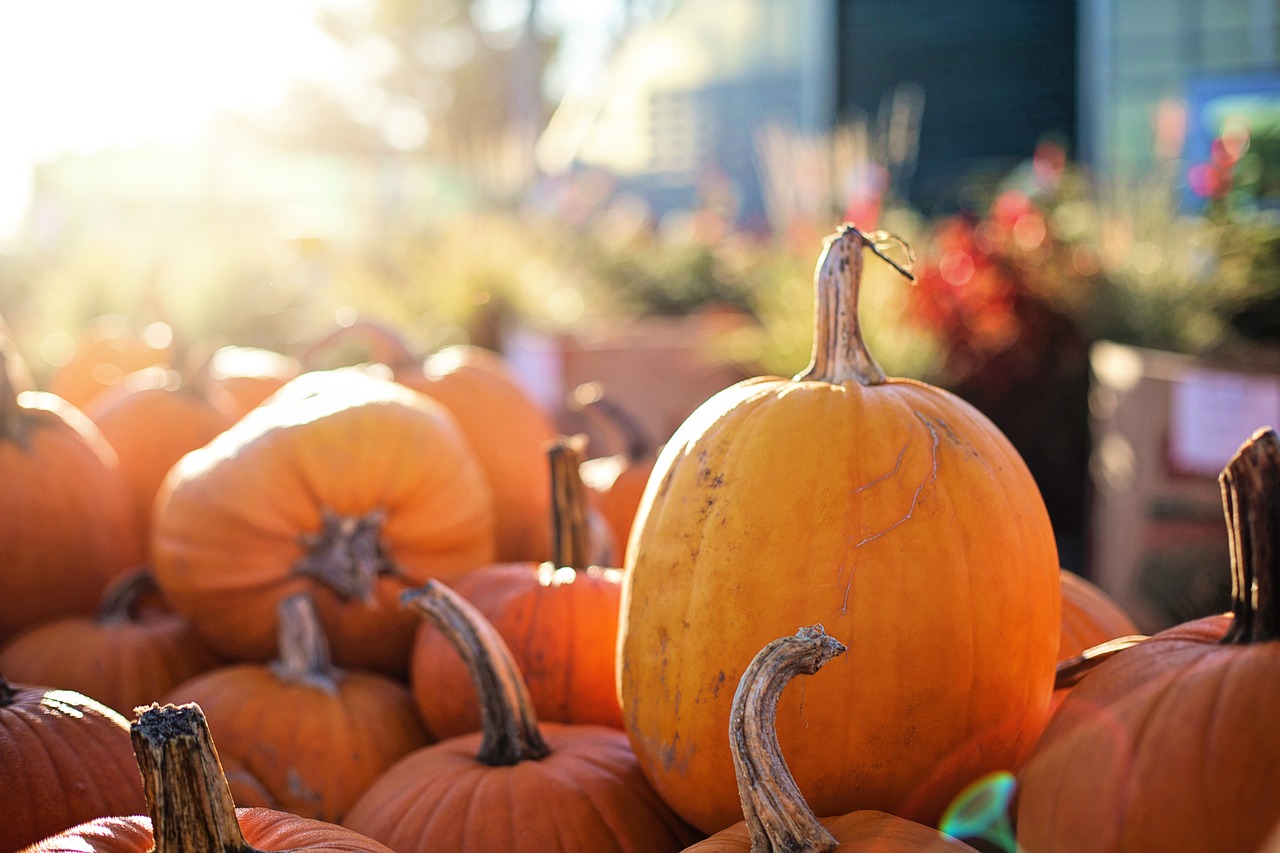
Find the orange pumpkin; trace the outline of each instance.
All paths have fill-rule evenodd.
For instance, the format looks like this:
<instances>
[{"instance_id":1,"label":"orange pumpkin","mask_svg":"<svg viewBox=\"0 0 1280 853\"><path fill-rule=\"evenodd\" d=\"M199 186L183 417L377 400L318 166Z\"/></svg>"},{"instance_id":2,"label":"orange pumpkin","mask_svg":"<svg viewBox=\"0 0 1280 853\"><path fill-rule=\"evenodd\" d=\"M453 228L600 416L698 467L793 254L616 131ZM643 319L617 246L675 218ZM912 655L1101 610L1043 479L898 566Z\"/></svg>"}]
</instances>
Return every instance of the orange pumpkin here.
<instances>
[{"instance_id":1,"label":"orange pumpkin","mask_svg":"<svg viewBox=\"0 0 1280 853\"><path fill-rule=\"evenodd\" d=\"M1270 428L1257 432L1230 461L1220 477L1229 529L1233 576L1231 612L1174 626L1109 658L1080 680L1054 715L1033 755L1021 771L1017 823L1020 844L1028 850L1114 851L1125 850L1258 850L1280 819L1280 737L1275 722L1280 700L1280 481L1280 436Z\"/></svg>"},{"instance_id":2,"label":"orange pumpkin","mask_svg":"<svg viewBox=\"0 0 1280 853\"><path fill-rule=\"evenodd\" d=\"M400 590L434 577L453 579L493 561L492 500L483 473L451 415L440 404L403 386L353 370L304 373L208 445L181 458L158 495L153 540L155 575L167 597L216 649L232 660L269 660L276 651L278 602L299 591L311 590L337 664L405 673L416 621L397 607Z\"/></svg>"},{"instance_id":3,"label":"orange pumpkin","mask_svg":"<svg viewBox=\"0 0 1280 853\"><path fill-rule=\"evenodd\" d=\"M496 559L501 562L548 560L551 546L548 530L549 486L543 449L558 434L554 422L516 380L499 354L476 346L454 345L424 358L394 329L374 321L362 320L338 330L310 347L306 357L313 359L325 350L357 340L365 345L372 360L390 367L394 380L438 400L454 415L483 469L493 495L496 536Z\"/></svg>"},{"instance_id":4,"label":"orange pumpkin","mask_svg":"<svg viewBox=\"0 0 1280 853\"><path fill-rule=\"evenodd\" d=\"M562 437L548 451L552 489L552 522L555 555L550 562L498 564L462 577L452 587L492 623L508 645L526 681L539 719L565 723L589 723L622 728L613 675L621 588L621 572L598 565L592 558L588 500L579 474L584 442L579 437ZM418 631L409 675L415 699L427 727L440 739L481 729L480 704L467 669L444 633L425 620Z\"/></svg>"},{"instance_id":5,"label":"orange pumpkin","mask_svg":"<svg viewBox=\"0 0 1280 853\"><path fill-rule=\"evenodd\" d=\"M511 850L620 851L659 853L684 849L694 836L648 786L621 731L594 725L539 724L522 677L499 634L476 609L443 584L434 581L405 595L407 604L434 621L454 641L472 673L483 706L484 731L451 738L412 753L391 768L354 806L344 825L379 840L401 853L449 850L455 853L506 853Z\"/></svg>"},{"instance_id":6,"label":"orange pumpkin","mask_svg":"<svg viewBox=\"0 0 1280 853\"><path fill-rule=\"evenodd\" d=\"M219 661L181 615L166 607L146 609L139 606L141 598L155 591L154 577L146 566L120 577L107 589L95 617L69 617L38 625L13 638L0 652L0 671L19 681L49 685L90 695L121 713L129 713L137 706L153 703L178 684L218 665Z\"/></svg>"},{"instance_id":7,"label":"orange pumpkin","mask_svg":"<svg viewBox=\"0 0 1280 853\"><path fill-rule=\"evenodd\" d=\"M816 674L826 663L847 650L818 625L778 639L765 646L748 665L735 691L730 719L729 740L745 820L689 848L689 853L750 853L754 851L881 851L887 853L926 851L961 853L973 848L930 827L877 811L863 810L819 820L806 803L788 769L776 735L776 711L782 691L795 676Z\"/></svg>"},{"instance_id":8,"label":"orange pumpkin","mask_svg":"<svg viewBox=\"0 0 1280 853\"><path fill-rule=\"evenodd\" d=\"M10 683L0 678L0 797L0 849L14 851L75 824L101 816L134 814L143 807L143 794L131 748L127 721L113 710L79 693Z\"/></svg>"},{"instance_id":9,"label":"orange pumpkin","mask_svg":"<svg viewBox=\"0 0 1280 853\"><path fill-rule=\"evenodd\" d=\"M392 853L386 847L339 826L270 809L236 809L222 772L209 730L198 706L153 706L144 710L130 729L137 758L134 775L141 769L148 815L96 820L62 831L23 852L27 853L183 853L187 851L226 851L230 853L252 853L256 851L315 851L319 853Z\"/></svg>"},{"instance_id":10,"label":"orange pumpkin","mask_svg":"<svg viewBox=\"0 0 1280 853\"><path fill-rule=\"evenodd\" d=\"M29 627L60 616L92 613L107 582L141 560L128 488L112 450L98 429L79 411L51 393L33 392L16 393L7 372L7 358L0 352L0 484L0 592L0 643Z\"/></svg>"},{"instance_id":11,"label":"orange pumpkin","mask_svg":"<svg viewBox=\"0 0 1280 853\"><path fill-rule=\"evenodd\" d=\"M1063 569L1060 575L1062 602L1060 639L1058 657L1060 661L1080 654L1089 648L1109 640L1140 633L1128 614L1118 603L1099 587L1077 574Z\"/></svg>"},{"instance_id":12,"label":"orange pumpkin","mask_svg":"<svg viewBox=\"0 0 1280 853\"><path fill-rule=\"evenodd\" d=\"M339 670L330 663L327 642L306 592L286 598L280 605L280 655L271 665L239 664L212 670L176 686L164 699L165 703L199 705L219 745L223 760L231 763L242 776L232 782L232 793L240 803L236 782L250 787L255 801L305 817L336 822L379 775L400 758L428 742L407 687L387 677L357 670ZM287 721L281 726L269 724L279 709L288 709ZM264 791L269 800L259 799Z\"/></svg>"},{"instance_id":13,"label":"orange pumpkin","mask_svg":"<svg viewBox=\"0 0 1280 853\"><path fill-rule=\"evenodd\" d=\"M69 360L57 368L47 389L81 410L133 372L150 367L168 365L173 355L173 330L164 322L154 322L140 328L119 315L102 315L92 319L80 333Z\"/></svg>"},{"instance_id":14,"label":"orange pumpkin","mask_svg":"<svg viewBox=\"0 0 1280 853\"><path fill-rule=\"evenodd\" d=\"M208 368L209 381L227 402L227 407L237 419L254 408L302 372L300 364L296 359L274 351L262 348L227 345L216 350L209 361Z\"/></svg>"},{"instance_id":15,"label":"orange pumpkin","mask_svg":"<svg viewBox=\"0 0 1280 853\"><path fill-rule=\"evenodd\" d=\"M855 304L868 237L847 225L829 241L816 271L816 333L812 364L796 379L765 377L743 381L704 402L666 444L648 484L627 549L619 646L619 678L624 724L643 768L663 798L687 820L709 834L736 822L740 806L724 731L728 724L733 686L758 648L795 625L820 622L849 639L850 653L814 677L806 698L784 697L778 719L779 739L801 790L819 815L873 808L935 825L949 801L970 783L992 771L1019 767L1045 725L1053 683L1060 614L1058 561L1052 527L1036 484L1013 446L986 417L948 392L915 381L886 378L862 342Z\"/></svg>"}]
</instances>

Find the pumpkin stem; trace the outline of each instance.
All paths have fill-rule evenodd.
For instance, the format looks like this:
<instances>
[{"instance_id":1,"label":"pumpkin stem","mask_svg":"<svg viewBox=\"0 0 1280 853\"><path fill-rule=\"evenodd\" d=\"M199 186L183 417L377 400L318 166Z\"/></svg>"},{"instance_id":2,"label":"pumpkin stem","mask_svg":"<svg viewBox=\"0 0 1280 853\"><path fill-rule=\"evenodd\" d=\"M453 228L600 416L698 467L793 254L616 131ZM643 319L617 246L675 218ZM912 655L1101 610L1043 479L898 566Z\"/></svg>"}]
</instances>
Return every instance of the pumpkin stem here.
<instances>
[{"instance_id":1,"label":"pumpkin stem","mask_svg":"<svg viewBox=\"0 0 1280 853\"><path fill-rule=\"evenodd\" d=\"M871 235L864 234L847 222L833 235L827 238L815 272L815 333L811 361L806 370L794 378L798 381L819 381L835 384L855 382L865 386L884 384L888 379L866 347L860 324L858 306L863 268L863 247L867 248L909 279L915 278L908 270L882 253L877 243L892 239L905 246L898 238L876 232Z\"/></svg>"},{"instance_id":2,"label":"pumpkin stem","mask_svg":"<svg viewBox=\"0 0 1280 853\"><path fill-rule=\"evenodd\" d=\"M581 384L575 388L571 398L573 407L588 414L595 415L622 436L626 447L625 456L628 462L635 464L647 458L652 448L652 444L643 428L632 414L607 396L599 382L594 381Z\"/></svg>"},{"instance_id":3,"label":"pumpkin stem","mask_svg":"<svg viewBox=\"0 0 1280 853\"><path fill-rule=\"evenodd\" d=\"M821 624L800 629L795 635L775 639L757 654L740 678L732 704L729 729L731 749L740 798L751 838L751 853L826 853L837 848L837 841L809 808L786 764L778 742L776 726L777 705L784 688L796 675L812 675L830 660L846 651L845 645L826 634Z\"/></svg>"},{"instance_id":4,"label":"pumpkin stem","mask_svg":"<svg viewBox=\"0 0 1280 853\"><path fill-rule=\"evenodd\" d=\"M482 718L482 742L476 759L487 766L510 766L526 760L538 760L550 754L550 749L540 732L529 691L507 645L493 625L472 605L447 586L434 579L421 588L407 591L401 597L402 605L428 618L456 648L462 657L479 696Z\"/></svg>"},{"instance_id":5,"label":"pumpkin stem","mask_svg":"<svg viewBox=\"0 0 1280 853\"><path fill-rule=\"evenodd\" d=\"M322 511L322 528L318 533L304 534L299 541L307 552L294 563L294 573L317 579L343 597L368 603L372 601L378 575L394 574L394 565L383 555L380 539L381 526L385 520L385 512L378 508L361 517L339 515L325 507Z\"/></svg>"},{"instance_id":6,"label":"pumpkin stem","mask_svg":"<svg viewBox=\"0 0 1280 853\"><path fill-rule=\"evenodd\" d=\"M197 704L153 706L142 710L130 730L141 774L153 831L155 853L253 853L242 834L231 794L203 713Z\"/></svg>"},{"instance_id":7,"label":"pumpkin stem","mask_svg":"<svg viewBox=\"0 0 1280 853\"><path fill-rule=\"evenodd\" d=\"M6 707L12 704L20 691L11 685L3 676L0 676L0 708Z\"/></svg>"},{"instance_id":8,"label":"pumpkin stem","mask_svg":"<svg viewBox=\"0 0 1280 853\"><path fill-rule=\"evenodd\" d=\"M96 615L96 622L105 625L121 625L129 623L133 618L136 605L143 596L157 593L159 589L150 566L142 565L114 579L103 593Z\"/></svg>"},{"instance_id":9,"label":"pumpkin stem","mask_svg":"<svg viewBox=\"0 0 1280 853\"><path fill-rule=\"evenodd\" d=\"M1089 672L1118 653L1141 643L1149 638L1145 635L1129 635L1110 640L1086 649L1078 655L1058 662L1056 666L1054 688L1056 690L1075 685Z\"/></svg>"},{"instance_id":10,"label":"pumpkin stem","mask_svg":"<svg viewBox=\"0 0 1280 853\"><path fill-rule=\"evenodd\" d=\"M1268 427L1259 430L1245 442L1226 466L1219 478L1229 535L1232 576L1231 609L1234 617L1222 643L1245 644L1280 640L1280 599L1277 595L1277 575L1280 571L1280 438L1273 428Z\"/></svg>"},{"instance_id":11,"label":"pumpkin stem","mask_svg":"<svg viewBox=\"0 0 1280 853\"><path fill-rule=\"evenodd\" d=\"M332 664L328 641L315 609L314 601L308 592L300 592L284 598L279 604L278 659L269 664L271 671L279 680L310 686L336 695L336 691L344 673Z\"/></svg>"},{"instance_id":12,"label":"pumpkin stem","mask_svg":"<svg viewBox=\"0 0 1280 853\"><path fill-rule=\"evenodd\" d=\"M581 478L580 468L585 454L586 437L582 435L557 437L548 448L552 494L551 507L553 534L552 562L555 568L566 567L582 570L587 568L591 561L591 539L588 515L588 500L586 488Z\"/></svg>"},{"instance_id":13,"label":"pumpkin stem","mask_svg":"<svg viewBox=\"0 0 1280 853\"><path fill-rule=\"evenodd\" d=\"M28 419L17 400L18 390L12 378L7 354L0 350L0 442L7 440L12 441L21 449L25 451L29 444L29 430Z\"/></svg>"}]
</instances>

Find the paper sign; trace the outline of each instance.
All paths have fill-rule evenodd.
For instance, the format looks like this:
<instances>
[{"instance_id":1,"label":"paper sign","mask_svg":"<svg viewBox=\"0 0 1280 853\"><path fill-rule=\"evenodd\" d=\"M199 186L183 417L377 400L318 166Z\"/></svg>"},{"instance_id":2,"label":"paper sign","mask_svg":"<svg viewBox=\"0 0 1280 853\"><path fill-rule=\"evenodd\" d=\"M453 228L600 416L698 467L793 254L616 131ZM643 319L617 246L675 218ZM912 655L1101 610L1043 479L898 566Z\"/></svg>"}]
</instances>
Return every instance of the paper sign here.
<instances>
[{"instance_id":1,"label":"paper sign","mask_svg":"<svg viewBox=\"0 0 1280 853\"><path fill-rule=\"evenodd\" d=\"M1216 478L1236 451L1261 427L1271 426L1280 429L1280 378L1187 368L1174 381L1171 392L1169 456L1172 467L1180 473Z\"/></svg>"}]
</instances>

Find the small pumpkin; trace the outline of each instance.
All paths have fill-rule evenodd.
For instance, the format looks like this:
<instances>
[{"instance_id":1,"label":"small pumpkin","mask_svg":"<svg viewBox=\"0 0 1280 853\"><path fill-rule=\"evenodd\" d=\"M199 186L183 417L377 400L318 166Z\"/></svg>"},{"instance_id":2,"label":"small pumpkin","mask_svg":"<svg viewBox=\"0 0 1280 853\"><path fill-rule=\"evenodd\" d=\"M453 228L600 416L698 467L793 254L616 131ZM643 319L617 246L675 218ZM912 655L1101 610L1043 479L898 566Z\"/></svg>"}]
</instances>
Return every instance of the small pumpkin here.
<instances>
[{"instance_id":1,"label":"small pumpkin","mask_svg":"<svg viewBox=\"0 0 1280 853\"><path fill-rule=\"evenodd\" d=\"M113 710L77 692L8 682L0 677L0 801L0 849L13 851L81 822L102 816L134 814L143 808L143 793L132 751L127 720Z\"/></svg>"},{"instance_id":2,"label":"small pumpkin","mask_svg":"<svg viewBox=\"0 0 1280 853\"><path fill-rule=\"evenodd\" d=\"M1020 790L1017 813L1019 843L1029 850L1115 851L1124 850L1258 850L1280 818L1280 740L1275 711L1280 702L1280 441L1274 429L1259 430L1228 463L1220 478L1228 523L1233 579L1230 612L1171 627L1108 658L1081 678L1054 715L1033 755L1019 773Z\"/></svg>"},{"instance_id":3,"label":"small pumpkin","mask_svg":"<svg viewBox=\"0 0 1280 853\"><path fill-rule=\"evenodd\" d=\"M163 592L215 649L231 660L268 661L275 655L279 601L302 590L311 591L337 665L405 674L417 622L398 607L398 592L433 577L452 579L492 562L494 546L492 501L484 475L450 413L440 404L399 384L355 369L304 373L205 446L184 456L173 468L157 498L153 538L153 567Z\"/></svg>"},{"instance_id":4,"label":"small pumpkin","mask_svg":"<svg viewBox=\"0 0 1280 853\"><path fill-rule=\"evenodd\" d=\"M116 579L105 591L95 617L68 617L37 625L14 638L0 650L0 671L18 681L48 685L89 695L121 713L131 713L133 708L157 701L178 684L217 666L220 662L184 617L165 606L144 607L144 599L158 591L149 567L141 566Z\"/></svg>"},{"instance_id":5,"label":"small pumpkin","mask_svg":"<svg viewBox=\"0 0 1280 853\"><path fill-rule=\"evenodd\" d=\"M139 326L121 315L108 314L95 317L80 331L69 359L54 371L47 390L81 410L133 372L154 366L170 365L173 354L173 332L169 324L159 321Z\"/></svg>"},{"instance_id":6,"label":"small pumpkin","mask_svg":"<svg viewBox=\"0 0 1280 853\"><path fill-rule=\"evenodd\" d=\"M371 672L337 669L330 661L327 642L307 592L285 598L280 605L280 654L270 665L240 664L215 669L178 685L163 698L167 704L199 704L218 743L224 760L233 764L238 774L231 788L239 803L238 789L252 792L252 800L261 804L264 791L269 799L264 804L305 817L339 822L353 802L396 760L429 742L407 688L399 682ZM281 718L278 709L288 709L287 717Z\"/></svg>"},{"instance_id":7,"label":"small pumpkin","mask_svg":"<svg viewBox=\"0 0 1280 853\"><path fill-rule=\"evenodd\" d=\"M302 372L301 366L297 359L275 351L258 347L227 345L217 349L209 360L208 369L209 382L217 389L229 409L236 418L242 417Z\"/></svg>"},{"instance_id":8,"label":"small pumpkin","mask_svg":"<svg viewBox=\"0 0 1280 853\"><path fill-rule=\"evenodd\" d=\"M810 809L788 769L776 735L777 704L785 687L795 676L816 674L827 662L847 651L844 645L827 634L820 624L770 642L758 653L744 671L734 695L729 731L735 774L745 820L689 848L689 853L760 853L855 851L927 851L961 853L973 848L930 827L878 811L862 810L820 820Z\"/></svg>"},{"instance_id":9,"label":"small pumpkin","mask_svg":"<svg viewBox=\"0 0 1280 853\"><path fill-rule=\"evenodd\" d=\"M146 794L146 815L100 819L72 827L27 849L24 853L189 853L196 851L222 851L226 853L255 853L259 851L309 851L339 853L392 853L386 847L339 826L270 809L236 809L222 771L209 729L198 705L151 707L143 710L130 729L137 759L133 775L140 771Z\"/></svg>"},{"instance_id":10,"label":"small pumpkin","mask_svg":"<svg viewBox=\"0 0 1280 853\"><path fill-rule=\"evenodd\" d=\"M9 377L7 357L0 351L0 483L0 567L0 643L30 627L60 616L91 613L108 582L141 560L128 484L118 468L116 456L99 430L82 413L51 393L29 391L17 393Z\"/></svg>"},{"instance_id":11,"label":"small pumpkin","mask_svg":"<svg viewBox=\"0 0 1280 853\"><path fill-rule=\"evenodd\" d=\"M656 853L681 850L696 837L655 794L643 777L622 732L602 726L539 723L522 678L502 638L474 607L444 584L434 581L404 595L407 605L432 620L452 638L471 671L483 707L484 731L450 738L417 751L398 762L361 797L344 823L402 853L448 850L454 853L505 853L516 849L537 850Z\"/></svg>"},{"instance_id":12,"label":"small pumpkin","mask_svg":"<svg viewBox=\"0 0 1280 853\"><path fill-rule=\"evenodd\" d=\"M562 436L547 449L552 496L553 559L543 563L507 563L491 566L461 578L452 586L500 632L528 686L539 719L563 723L590 723L621 728L614 673L621 586L621 571L598 564L592 546L591 508L579 472L585 444L582 436ZM423 621L416 636L409 677L416 704L429 729L440 739L481 729L481 707L468 670L447 636L428 621Z\"/></svg>"},{"instance_id":13,"label":"small pumpkin","mask_svg":"<svg viewBox=\"0 0 1280 853\"><path fill-rule=\"evenodd\" d=\"M626 552L618 667L624 723L645 773L665 800L703 832L715 832L738 820L739 806L726 730L734 685L758 648L796 625L820 621L849 641L850 652L816 676L806 698L783 696L778 735L799 786L819 815L875 808L935 826L949 802L969 784L992 771L1018 767L1032 749L1048 716L1060 621L1059 563L1052 526L1036 483L1015 448L986 417L956 396L918 381L887 378L864 346L856 305L865 248L882 255L876 238L847 225L829 240L816 268L815 346L810 367L798 376L751 378L716 394L691 415L664 446L646 489Z\"/></svg>"}]
</instances>

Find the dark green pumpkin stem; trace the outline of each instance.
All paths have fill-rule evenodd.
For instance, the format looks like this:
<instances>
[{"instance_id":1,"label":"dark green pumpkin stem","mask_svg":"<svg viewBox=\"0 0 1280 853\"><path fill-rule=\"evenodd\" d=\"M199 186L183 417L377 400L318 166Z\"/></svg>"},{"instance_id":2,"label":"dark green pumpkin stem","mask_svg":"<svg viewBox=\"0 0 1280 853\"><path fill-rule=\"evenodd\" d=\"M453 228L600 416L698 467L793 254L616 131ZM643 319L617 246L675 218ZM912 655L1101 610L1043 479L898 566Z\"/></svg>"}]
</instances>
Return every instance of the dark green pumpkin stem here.
<instances>
[{"instance_id":1,"label":"dark green pumpkin stem","mask_svg":"<svg viewBox=\"0 0 1280 853\"><path fill-rule=\"evenodd\" d=\"M1232 577L1231 608L1234 618L1222 642L1236 645L1280 640L1280 599L1277 595L1277 575L1280 571L1280 438L1273 428L1258 429L1228 463L1219 478L1229 536Z\"/></svg>"},{"instance_id":2,"label":"dark green pumpkin stem","mask_svg":"<svg viewBox=\"0 0 1280 853\"><path fill-rule=\"evenodd\" d=\"M795 676L815 674L825 663L846 651L845 645L827 635L821 625L802 628L794 635L774 640L757 654L739 680L731 710L729 730L731 749L740 798L751 838L751 853L825 853L838 847L836 839L816 817L804 799L783 758L776 731L776 709L784 688Z\"/></svg>"},{"instance_id":3,"label":"dark green pumpkin stem","mask_svg":"<svg viewBox=\"0 0 1280 853\"><path fill-rule=\"evenodd\" d=\"M196 704L153 706L143 710L130 729L153 829L155 853L253 853L254 849L247 844L240 829L234 802L203 713Z\"/></svg>"},{"instance_id":4,"label":"dark green pumpkin stem","mask_svg":"<svg viewBox=\"0 0 1280 853\"><path fill-rule=\"evenodd\" d=\"M586 488L581 478L580 468L585 454L586 437L581 435L559 437L551 443L547 451L549 460L552 495L551 508L553 535L552 561L555 568L567 567L582 570L587 569L590 563L591 532L588 517L588 500Z\"/></svg>"},{"instance_id":5,"label":"dark green pumpkin stem","mask_svg":"<svg viewBox=\"0 0 1280 853\"><path fill-rule=\"evenodd\" d=\"M278 607L279 629L279 644L278 657L270 666L274 675L282 681L306 685L334 695L344 674L332 664L328 640L315 609L314 601L309 593L301 592L284 598Z\"/></svg>"},{"instance_id":6,"label":"dark green pumpkin stem","mask_svg":"<svg viewBox=\"0 0 1280 853\"><path fill-rule=\"evenodd\" d=\"M429 581L425 586L402 593L402 605L426 617L445 635L462 657L478 693L482 718L482 743L476 759L487 766L510 766L526 760L538 760L550 754L550 749L540 732L528 688L507 645L493 625L472 605L447 586L437 581Z\"/></svg>"},{"instance_id":7,"label":"dark green pumpkin stem","mask_svg":"<svg viewBox=\"0 0 1280 853\"><path fill-rule=\"evenodd\" d=\"M326 507L322 512L321 531L299 537L305 552L294 564L293 571L297 574L313 578L324 584L342 597L368 603L373 599L377 578L381 575L394 573L394 566L383 554L380 537L385 511L374 510L364 516L340 516Z\"/></svg>"}]
</instances>

